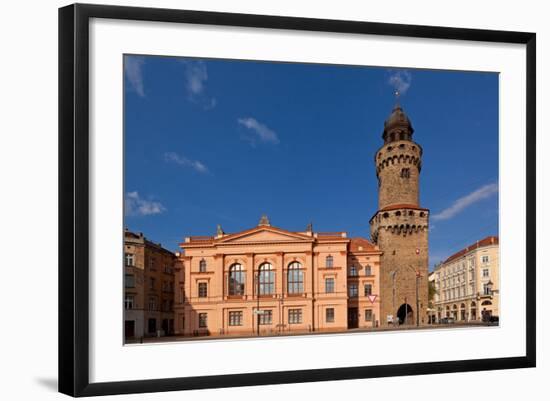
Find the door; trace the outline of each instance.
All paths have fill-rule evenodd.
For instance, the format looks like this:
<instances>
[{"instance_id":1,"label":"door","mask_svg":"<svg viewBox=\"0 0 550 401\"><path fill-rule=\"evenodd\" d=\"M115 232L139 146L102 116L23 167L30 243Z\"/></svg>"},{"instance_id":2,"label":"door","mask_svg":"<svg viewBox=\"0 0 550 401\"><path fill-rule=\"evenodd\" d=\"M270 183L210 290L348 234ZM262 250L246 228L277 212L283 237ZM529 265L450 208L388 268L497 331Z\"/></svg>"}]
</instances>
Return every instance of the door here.
<instances>
[{"instance_id":1,"label":"door","mask_svg":"<svg viewBox=\"0 0 550 401\"><path fill-rule=\"evenodd\" d=\"M128 338L135 337L135 321L131 320L126 320L125 323L125 337Z\"/></svg>"},{"instance_id":2,"label":"door","mask_svg":"<svg viewBox=\"0 0 550 401\"><path fill-rule=\"evenodd\" d=\"M358 308L356 307L351 307L353 308L348 308L348 329L358 328Z\"/></svg>"}]
</instances>

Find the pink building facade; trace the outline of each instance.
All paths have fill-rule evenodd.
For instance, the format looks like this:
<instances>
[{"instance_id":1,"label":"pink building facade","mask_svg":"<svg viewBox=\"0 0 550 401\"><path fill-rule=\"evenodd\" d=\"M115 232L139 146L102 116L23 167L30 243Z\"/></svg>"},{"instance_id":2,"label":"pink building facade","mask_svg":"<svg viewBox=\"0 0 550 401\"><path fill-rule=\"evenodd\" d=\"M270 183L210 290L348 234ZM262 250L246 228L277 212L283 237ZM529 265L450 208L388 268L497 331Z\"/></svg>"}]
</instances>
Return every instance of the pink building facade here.
<instances>
[{"instance_id":1,"label":"pink building facade","mask_svg":"<svg viewBox=\"0 0 550 401\"><path fill-rule=\"evenodd\" d=\"M379 325L379 263L381 251L368 240L361 238L348 238L345 232L327 233L315 233L310 227L304 232L292 232L271 226L265 215L255 228L227 235L219 228L216 237L186 237L177 265L174 314L175 318L175 336L238 336L271 335L317 332L337 332L352 329L368 329Z\"/></svg>"}]
</instances>

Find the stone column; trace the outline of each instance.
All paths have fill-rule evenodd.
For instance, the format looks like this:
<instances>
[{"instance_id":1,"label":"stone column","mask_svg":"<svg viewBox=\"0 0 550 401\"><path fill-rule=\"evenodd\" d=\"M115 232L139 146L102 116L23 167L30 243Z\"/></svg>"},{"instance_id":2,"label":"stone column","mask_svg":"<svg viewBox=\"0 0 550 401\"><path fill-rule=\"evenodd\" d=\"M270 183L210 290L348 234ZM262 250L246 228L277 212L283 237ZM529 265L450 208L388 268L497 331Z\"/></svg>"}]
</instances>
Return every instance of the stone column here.
<instances>
[{"instance_id":1,"label":"stone column","mask_svg":"<svg viewBox=\"0 0 550 401\"><path fill-rule=\"evenodd\" d=\"M279 266L275 266L275 275L276 273L275 282L275 293L282 294L283 294L284 284L283 285L284 279L284 268L285 270L284 261L284 252L279 252L278 254L277 252Z\"/></svg>"},{"instance_id":2,"label":"stone column","mask_svg":"<svg viewBox=\"0 0 550 401\"><path fill-rule=\"evenodd\" d=\"M254 255L255 254L251 253L246 254L245 278L246 282L245 289L245 294L247 299L252 299L254 292Z\"/></svg>"}]
</instances>

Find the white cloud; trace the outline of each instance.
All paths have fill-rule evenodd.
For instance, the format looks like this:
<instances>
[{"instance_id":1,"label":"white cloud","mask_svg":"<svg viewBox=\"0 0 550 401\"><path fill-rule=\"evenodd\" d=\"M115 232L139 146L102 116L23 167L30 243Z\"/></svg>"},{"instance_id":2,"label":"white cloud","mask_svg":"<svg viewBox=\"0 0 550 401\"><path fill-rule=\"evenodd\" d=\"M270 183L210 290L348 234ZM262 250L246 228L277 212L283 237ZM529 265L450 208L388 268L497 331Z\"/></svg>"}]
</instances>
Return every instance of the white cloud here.
<instances>
[{"instance_id":1,"label":"white cloud","mask_svg":"<svg viewBox=\"0 0 550 401\"><path fill-rule=\"evenodd\" d=\"M207 70L205 64L201 61L185 61L186 69L186 80L187 90L193 95L198 95L202 93L204 89L204 85L208 78Z\"/></svg>"},{"instance_id":2,"label":"white cloud","mask_svg":"<svg viewBox=\"0 0 550 401\"><path fill-rule=\"evenodd\" d=\"M276 133L265 125L259 122L255 119L250 117L238 119L238 123L251 130L253 136L247 136L243 139L247 140L254 146L257 140L261 142L268 143L277 144L280 142L278 137Z\"/></svg>"},{"instance_id":3,"label":"white cloud","mask_svg":"<svg viewBox=\"0 0 550 401\"><path fill-rule=\"evenodd\" d=\"M145 62L144 58L140 57L132 56L126 56L124 62L124 68L125 74L133 90L141 97L145 97L142 68Z\"/></svg>"},{"instance_id":4,"label":"white cloud","mask_svg":"<svg viewBox=\"0 0 550 401\"><path fill-rule=\"evenodd\" d=\"M200 173L208 173L208 169L206 165L201 162L197 160L191 160L184 156L178 154L174 152L168 152L164 154L164 160L168 162L172 162L177 164L183 166L189 167Z\"/></svg>"},{"instance_id":5,"label":"white cloud","mask_svg":"<svg viewBox=\"0 0 550 401\"><path fill-rule=\"evenodd\" d=\"M145 216L159 214L166 210L164 206L159 202L148 200L141 198L138 192L136 191L126 193L125 202L125 214L128 216Z\"/></svg>"},{"instance_id":6,"label":"white cloud","mask_svg":"<svg viewBox=\"0 0 550 401\"><path fill-rule=\"evenodd\" d=\"M453 202L451 206L436 214L432 216L432 220L446 220L450 219L456 215L469 206L477 202L488 198L494 194L498 192L498 183L492 183L483 186L465 196L460 198Z\"/></svg>"},{"instance_id":7,"label":"white cloud","mask_svg":"<svg viewBox=\"0 0 550 401\"><path fill-rule=\"evenodd\" d=\"M402 95L406 93L411 86L412 78L411 74L405 70L397 70L390 75L388 82L392 87Z\"/></svg>"},{"instance_id":8,"label":"white cloud","mask_svg":"<svg viewBox=\"0 0 550 401\"><path fill-rule=\"evenodd\" d=\"M203 61L183 60L182 62L185 66L185 74L186 88L189 100L190 100L196 103L202 104L205 110L209 110L215 107L217 103L217 99L213 97L208 96L206 89L206 84L208 80L208 73L206 65Z\"/></svg>"}]
</instances>

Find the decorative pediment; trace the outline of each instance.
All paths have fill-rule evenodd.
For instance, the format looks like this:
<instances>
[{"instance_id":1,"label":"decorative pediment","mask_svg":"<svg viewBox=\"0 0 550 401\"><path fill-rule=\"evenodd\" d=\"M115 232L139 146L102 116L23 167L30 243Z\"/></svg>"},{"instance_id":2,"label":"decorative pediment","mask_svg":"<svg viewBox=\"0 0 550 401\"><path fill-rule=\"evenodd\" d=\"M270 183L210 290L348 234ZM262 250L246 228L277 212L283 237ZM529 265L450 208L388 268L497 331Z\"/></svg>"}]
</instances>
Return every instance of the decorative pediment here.
<instances>
[{"instance_id":1,"label":"decorative pediment","mask_svg":"<svg viewBox=\"0 0 550 401\"><path fill-rule=\"evenodd\" d=\"M253 229L229 235L217 241L218 244L246 243L261 242L312 242L313 238L309 236L280 229L275 227L265 226L261 226Z\"/></svg>"}]
</instances>

